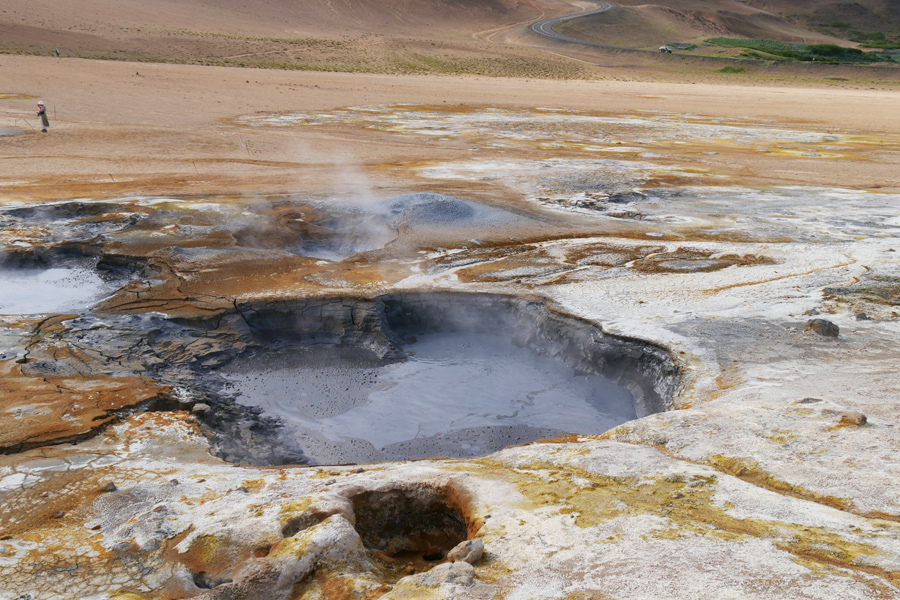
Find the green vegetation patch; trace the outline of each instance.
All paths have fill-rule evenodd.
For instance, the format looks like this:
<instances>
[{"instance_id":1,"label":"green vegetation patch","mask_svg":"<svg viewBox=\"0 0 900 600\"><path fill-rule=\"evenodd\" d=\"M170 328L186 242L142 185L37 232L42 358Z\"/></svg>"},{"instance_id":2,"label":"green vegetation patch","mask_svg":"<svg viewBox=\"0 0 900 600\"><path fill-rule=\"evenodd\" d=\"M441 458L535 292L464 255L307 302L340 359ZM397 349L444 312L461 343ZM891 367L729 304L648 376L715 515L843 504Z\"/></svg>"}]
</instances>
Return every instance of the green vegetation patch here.
<instances>
[{"instance_id":1,"label":"green vegetation patch","mask_svg":"<svg viewBox=\"0 0 900 600\"><path fill-rule=\"evenodd\" d=\"M796 44L763 39L717 38L709 38L706 43L721 47L742 48L748 50L741 55L747 58L803 62L840 63L860 63L893 62L893 58L889 54L868 52L855 48L848 48L832 44Z\"/></svg>"},{"instance_id":2,"label":"green vegetation patch","mask_svg":"<svg viewBox=\"0 0 900 600\"><path fill-rule=\"evenodd\" d=\"M893 50L900 49L900 36L894 36L890 38L883 32L863 32L852 29L849 33L849 39L865 47L889 50Z\"/></svg>"},{"instance_id":3,"label":"green vegetation patch","mask_svg":"<svg viewBox=\"0 0 900 600\"><path fill-rule=\"evenodd\" d=\"M702 48L702 47L696 44L679 42L671 42L666 44L668 47L683 51L691 51L696 50Z\"/></svg>"},{"instance_id":4,"label":"green vegetation patch","mask_svg":"<svg viewBox=\"0 0 900 600\"><path fill-rule=\"evenodd\" d=\"M889 35L884 31L862 31L858 29L854 29L850 23L842 21L835 21L823 24L824 27L830 27L840 30L842 36L865 47L872 48L892 50L900 49L900 31Z\"/></svg>"},{"instance_id":5,"label":"green vegetation patch","mask_svg":"<svg viewBox=\"0 0 900 600\"><path fill-rule=\"evenodd\" d=\"M717 72L729 74L735 74L745 72L746 69L742 67L727 66L718 70Z\"/></svg>"}]
</instances>

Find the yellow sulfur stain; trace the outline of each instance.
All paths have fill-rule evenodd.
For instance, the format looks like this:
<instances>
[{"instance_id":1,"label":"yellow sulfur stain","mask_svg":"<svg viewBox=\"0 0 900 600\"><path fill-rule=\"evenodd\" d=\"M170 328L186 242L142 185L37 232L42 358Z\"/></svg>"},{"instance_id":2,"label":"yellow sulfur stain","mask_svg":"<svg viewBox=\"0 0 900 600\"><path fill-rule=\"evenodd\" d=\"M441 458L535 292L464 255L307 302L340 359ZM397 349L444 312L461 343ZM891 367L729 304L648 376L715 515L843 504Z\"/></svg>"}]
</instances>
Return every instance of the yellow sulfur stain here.
<instances>
[{"instance_id":1,"label":"yellow sulfur stain","mask_svg":"<svg viewBox=\"0 0 900 600\"><path fill-rule=\"evenodd\" d=\"M302 513L312 506L313 502L313 497L309 496L304 496L292 501L282 503L280 507L280 515L290 517L297 513Z\"/></svg>"},{"instance_id":2,"label":"yellow sulfur stain","mask_svg":"<svg viewBox=\"0 0 900 600\"><path fill-rule=\"evenodd\" d=\"M245 480L242 482L242 486L246 488L249 492L253 493L257 493L263 489L266 485L266 480L259 478L261 479Z\"/></svg>"},{"instance_id":3,"label":"yellow sulfur stain","mask_svg":"<svg viewBox=\"0 0 900 600\"><path fill-rule=\"evenodd\" d=\"M895 584L900 583L900 573L873 566L863 559L879 555L874 547L821 528L769 520L736 518L727 513L734 505L717 505L714 501L717 476L679 476L634 478L601 476L566 465L536 461L526 466L518 465L514 471L485 459L478 461L486 470L514 485L528 501L525 509L556 506L560 514L574 514L576 527L591 528L616 518L652 515L666 518L672 527L652 532L652 538L667 539L700 536L732 542L748 539L769 539L779 549L792 555L792 560L809 563L847 577L847 569L852 571L851 576L865 582L870 581L863 574L875 575ZM615 544L620 538L612 537L597 542ZM762 472L757 469L753 473L762 478ZM744 475L748 475L747 466L742 465ZM732 468L738 469L738 462L734 460ZM729 462L720 458L720 466ZM880 584L876 581L870 585L877 588ZM476 473L471 466L467 472Z\"/></svg>"},{"instance_id":4,"label":"yellow sulfur stain","mask_svg":"<svg viewBox=\"0 0 900 600\"><path fill-rule=\"evenodd\" d=\"M743 480L772 491L787 495L812 501L842 510L847 510L851 504L849 499L822 495L812 492L801 486L794 485L777 479L759 467L758 462L745 458L738 458L720 455L712 455L707 462L713 467Z\"/></svg>"}]
</instances>

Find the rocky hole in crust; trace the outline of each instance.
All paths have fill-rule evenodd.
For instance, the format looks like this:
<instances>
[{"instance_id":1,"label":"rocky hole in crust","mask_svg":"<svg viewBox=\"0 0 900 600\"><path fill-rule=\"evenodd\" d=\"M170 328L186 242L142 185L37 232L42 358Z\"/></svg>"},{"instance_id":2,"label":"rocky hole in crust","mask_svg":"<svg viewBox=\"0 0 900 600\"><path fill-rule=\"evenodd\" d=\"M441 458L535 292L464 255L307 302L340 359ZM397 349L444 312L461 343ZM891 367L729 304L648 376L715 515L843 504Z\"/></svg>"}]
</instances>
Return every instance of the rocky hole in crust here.
<instances>
[{"instance_id":1,"label":"rocky hole in crust","mask_svg":"<svg viewBox=\"0 0 900 600\"><path fill-rule=\"evenodd\" d=\"M196 586L201 589L212 589L224 584L231 583L231 578L218 578L204 571L202 571L193 574L193 581Z\"/></svg>"},{"instance_id":2,"label":"rocky hole in crust","mask_svg":"<svg viewBox=\"0 0 900 600\"><path fill-rule=\"evenodd\" d=\"M469 529L465 516L453 500L450 490L427 486L416 486L408 489L396 489L385 491L366 491L352 498L356 519L355 527L372 559L382 569L384 579L388 581L395 580L407 575L428 570L446 557L447 553L461 542L469 538Z\"/></svg>"}]
</instances>

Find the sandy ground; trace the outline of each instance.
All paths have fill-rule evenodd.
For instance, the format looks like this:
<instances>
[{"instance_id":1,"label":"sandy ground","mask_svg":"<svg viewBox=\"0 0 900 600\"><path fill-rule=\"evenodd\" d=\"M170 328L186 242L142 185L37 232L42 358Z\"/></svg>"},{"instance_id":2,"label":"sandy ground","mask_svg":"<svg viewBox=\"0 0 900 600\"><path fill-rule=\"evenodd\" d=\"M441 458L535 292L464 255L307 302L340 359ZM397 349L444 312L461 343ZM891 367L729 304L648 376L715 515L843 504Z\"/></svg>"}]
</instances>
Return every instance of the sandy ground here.
<instances>
[{"instance_id":1,"label":"sandy ground","mask_svg":"<svg viewBox=\"0 0 900 600\"><path fill-rule=\"evenodd\" d=\"M411 104L515 108L548 107L616 114L662 111L764 123L795 124L809 128L877 135L900 134L900 93L891 90L812 87L710 85L612 81L563 81L495 79L481 77L360 75L111 62L4 55L0 60L4 83L0 93L0 128L20 128L27 134L0 136L0 184L5 198L21 200L137 194L335 192L334 165L372 166L457 157L467 147L458 141L436 140L427 143L374 133L303 128L271 129L238 127L233 119L246 115L332 109L360 105ZM896 155L884 150L877 157L838 166L824 162L780 166L794 182L839 184L854 187L896 189L900 184ZM773 176L766 156L712 159L709 167L761 177ZM35 107L38 98L46 101L52 125L47 135L36 133ZM392 169L389 175L376 175L375 188L403 189L402 170Z\"/></svg>"}]
</instances>

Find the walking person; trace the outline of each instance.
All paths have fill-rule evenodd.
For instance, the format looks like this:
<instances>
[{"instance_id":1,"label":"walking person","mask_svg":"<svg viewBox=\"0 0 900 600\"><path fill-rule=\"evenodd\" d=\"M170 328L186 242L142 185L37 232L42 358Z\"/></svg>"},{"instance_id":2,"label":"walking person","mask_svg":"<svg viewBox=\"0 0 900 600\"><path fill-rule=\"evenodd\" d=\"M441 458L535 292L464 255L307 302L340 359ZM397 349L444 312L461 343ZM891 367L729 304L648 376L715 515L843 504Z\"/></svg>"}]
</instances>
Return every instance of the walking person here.
<instances>
[{"instance_id":1,"label":"walking person","mask_svg":"<svg viewBox=\"0 0 900 600\"><path fill-rule=\"evenodd\" d=\"M48 132L47 128L49 127L49 122L48 117L46 113L46 108L43 101L41 99L38 103L38 112L37 114L40 119L42 127L41 132Z\"/></svg>"}]
</instances>

